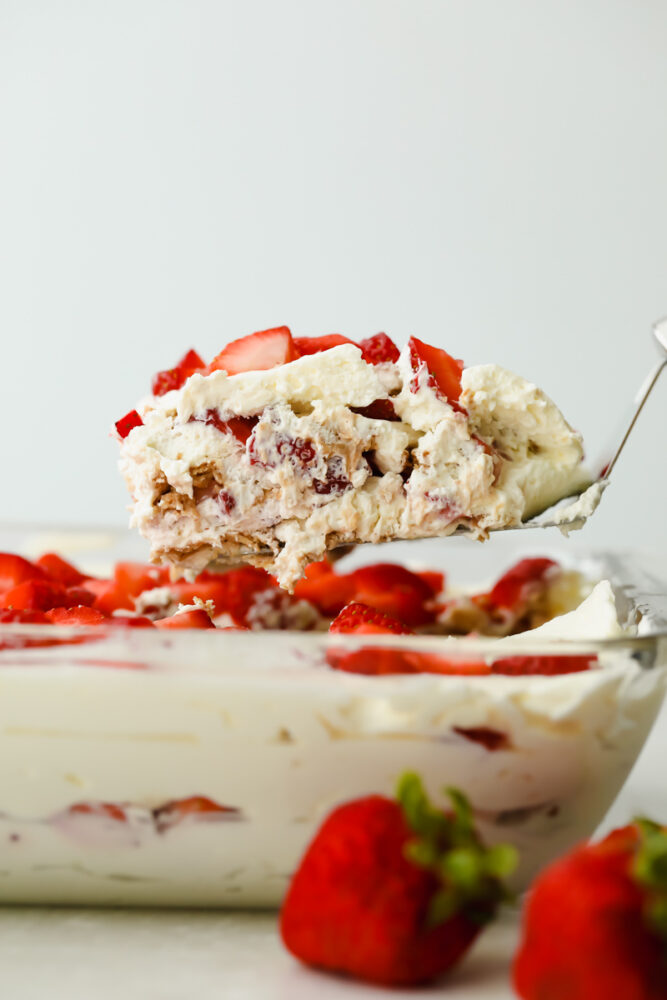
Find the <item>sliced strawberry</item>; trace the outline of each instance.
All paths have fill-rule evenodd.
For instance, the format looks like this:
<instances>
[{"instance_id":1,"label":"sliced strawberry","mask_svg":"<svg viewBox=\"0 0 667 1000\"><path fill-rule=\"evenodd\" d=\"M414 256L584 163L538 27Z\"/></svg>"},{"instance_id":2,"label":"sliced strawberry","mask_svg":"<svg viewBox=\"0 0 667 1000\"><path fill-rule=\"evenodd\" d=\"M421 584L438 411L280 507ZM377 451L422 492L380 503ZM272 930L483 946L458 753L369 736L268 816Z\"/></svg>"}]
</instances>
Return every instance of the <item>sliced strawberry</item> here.
<instances>
[{"instance_id":1,"label":"sliced strawberry","mask_svg":"<svg viewBox=\"0 0 667 1000\"><path fill-rule=\"evenodd\" d=\"M106 620L104 624L111 626L135 628L154 628L154 623L147 617L130 615L126 616L118 615L113 615Z\"/></svg>"},{"instance_id":2,"label":"sliced strawberry","mask_svg":"<svg viewBox=\"0 0 667 1000\"><path fill-rule=\"evenodd\" d=\"M95 602L96 596L88 587L80 586L75 586L71 587L66 587L65 593L66 601L65 607L72 607L80 605L92 607Z\"/></svg>"},{"instance_id":3,"label":"sliced strawberry","mask_svg":"<svg viewBox=\"0 0 667 1000\"><path fill-rule=\"evenodd\" d=\"M86 575L82 573L73 565L55 553L48 552L44 554L36 561L36 565L40 567L52 580L66 587L71 587L76 586L82 583L87 579Z\"/></svg>"},{"instance_id":4,"label":"sliced strawberry","mask_svg":"<svg viewBox=\"0 0 667 1000\"><path fill-rule=\"evenodd\" d=\"M408 342L411 366L414 374L410 384L411 391L415 392L419 389L425 376L429 385L443 398L451 403L458 403L461 391L461 376L464 366L463 362L455 359L443 350L424 343L413 336Z\"/></svg>"},{"instance_id":5,"label":"sliced strawberry","mask_svg":"<svg viewBox=\"0 0 667 1000\"><path fill-rule=\"evenodd\" d=\"M417 574L429 589L432 597L436 597L443 593L445 586L445 574L437 571L418 571Z\"/></svg>"},{"instance_id":6,"label":"sliced strawberry","mask_svg":"<svg viewBox=\"0 0 667 1000\"><path fill-rule=\"evenodd\" d=\"M113 820L119 822L127 822L127 815L123 807L115 803L97 802L84 802L74 804L67 810L70 814L77 815L95 816Z\"/></svg>"},{"instance_id":7,"label":"sliced strawberry","mask_svg":"<svg viewBox=\"0 0 667 1000\"><path fill-rule=\"evenodd\" d=\"M215 819L240 817L239 809L218 804L207 796L191 796L191 797L169 802L153 811L154 818L158 832L162 832L186 820L193 819L208 820Z\"/></svg>"},{"instance_id":8,"label":"sliced strawberry","mask_svg":"<svg viewBox=\"0 0 667 1000\"><path fill-rule=\"evenodd\" d=\"M558 568L558 564L549 558L528 558L522 560L508 570L495 584L487 596L490 603L496 607L513 610L529 596L534 589L543 586L547 577L554 575Z\"/></svg>"},{"instance_id":9,"label":"sliced strawberry","mask_svg":"<svg viewBox=\"0 0 667 1000\"><path fill-rule=\"evenodd\" d=\"M331 334L317 337L308 337L294 338L294 344L300 356L310 355L324 351L336 346L344 344L355 344L355 342L344 336L339 334Z\"/></svg>"},{"instance_id":10,"label":"sliced strawberry","mask_svg":"<svg viewBox=\"0 0 667 1000\"><path fill-rule=\"evenodd\" d=\"M201 608L179 612L166 618L156 620L154 623L157 628L168 629L215 629L215 626L207 612Z\"/></svg>"},{"instance_id":11,"label":"sliced strawberry","mask_svg":"<svg viewBox=\"0 0 667 1000\"><path fill-rule=\"evenodd\" d=\"M597 656L593 655L569 656L565 655L523 656L519 655L494 661L491 666L491 672L495 674L512 675L541 675L552 676L589 670L597 661Z\"/></svg>"},{"instance_id":12,"label":"sliced strawberry","mask_svg":"<svg viewBox=\"0 0 667 1000\"><path fill-rule=\"evenodd\" d=\"M290 362L299 356L288 326L276 328L257 332L231 342L215 357L208 367L208 373L222 369L231 375L254 370L266 370Z\"/></svg>"},{"instance_id":13,"label":"sliced strawberry","mask_svg":"<svg viewBox=\"0 0 667 1000\"><path fill-rule=\"evenodd\" d=\"M18 555L11 553L0 553L0 593L28 580L37 579L46 579L46 573L41 567Z\"/></svg>"},{"instance_id":14,"label":"sliced strawberry","mask_svg":"<svg viewBox=\"0 0 667 1000\"><path fill-rule=\"evenodd\" d=\"M389 362L395 363L401 354L393 341L384 333L379 333L361 341L359 345L362 351L363 360L371 364L377 364Z\"/></svg>"},{"instance_id":15,"label":"sliced strawberry","mask_svg":"<svg viewBox=\"0 0 667 1000\"><path fill-rule=\"evenodd\" d=\"M158 372L154 377L152 383L152 391L155 396L160 396L171 390L181 388L185 381L194 373L205 369L205 364L197 352L191 349L181 359L174 368Z\"/></svg>"},{"instance_id":16,"label":"sliced strawberry","mask_svg":"<svg viewBox=\"0 0 667 1000\"><path fill-rule=\"evenodd\" d=\"M52 624L61 625L97 625L105 622L109 622L109 619L99 611L90 607L80 605L71 607L60 607L54 608L46 612L46 617Z\"/></svg>"},{"instance_id":17,"label":"sliced strawberry","mask_svg":"<svg viewBox=\"0 0 667 1000\"><path fill-rule=\"evenodd\" d=\"M120 438L123 439L127 437L133 428L143 425L143 422L140 416L136 410L131 410L124 416L115 423L116 430Z\"/></svg>"},{"instance_id":18,"label":"sliced strawberry","mask_svg":"<svg viewBox=\"0 0 667 1000\"><path fill-rule=\"evenodd\" d=\"M157 587L165 586L169 581L169 570L165 567L135 562L122 561L115 564L113 578L115 583L121 591L131 597L135 597L147 590Z\"/></svg>"},{"instance_id":19,"label":"sliced strawberry","mask_svg":"<svg viewBox=\"0 0 667 1000\"><path fill-rule=\"evenodd\" d=\"M334 620L330 625L329 632L336 633L377 634L414 634L412 630L396 619L362 603L356 602L347 605Z\"/></svg>"},{"instance_id":20,"label":"sliced strawberry","mask_svg":"<svg viewBox=\"0 0 667 1000\"><path fill-rule=\"evenodd\" d=\"M399 565L386 563L379 563L356 570L352 575L354 583L354 600L369 606L397 619L409 626L422 625L433 620L435 614L426 606L433 596L431 588L420 576Z\"/></svg>"},{"instance_id":21,"label":"sliced strawberry","mask_svg":"<svg viewBox=\"0 0 667 1000\"><path fill-rule=\"evenodd\" d=\"M354 598L355 588L354 582L350 574L337 574L332 571L315 576L303 578L296 583L293 591L295 598L307 601L314 605L326 617L338 615Z\"/></svg>"},{"instance_id":22,"label":"sliced strawberry","mask_svg":"<svg viewBox=\"0 0 667 1000\"><path fill-rule=\"evenodd\" d=\"M395 422L401 419L396 413L393 403L390 399L377 399L367 406L363 407L352 407L353 412L357 413L371 419L383 420Z\"/></svg>"},{"instance_id":23,"label":"sliced strawberry","mask_svg":"<svg viewBox=\"0 0 667 1000\"><path fill-rule=\"evenodd\" d=\"M226 420L222 419L217 409L209 409L201 416L194 415L190 418L190 422L204 422L206 425L213 426L222 433L231 433L240 443L245 444L252 432L259 419L259 416L235 416L231 417Z\"/></svg>"},{"instance_id":24,"label":"sliced strawberry","mask_svg":"<svg viewBox=\"0 0 667 1000\"><path fill-rule=\"evenodd\" d=\"M8 608L45 611L54 607L63 606L67 603L66 592L64 588L45 579L32 579L23 582L5 592L0 599L3 606Z\"/></svg>"},{"instance_id":25,"label":"sliced strawberry","mask_svg":"<svg viewBox=\"0 0 667 1000\"><path fill-rule=\"evenodd\" d=\"M0 608L0 624L48 624L49 620L44 612L36 610L13 608Z\"/></svg>"}]
</instances>

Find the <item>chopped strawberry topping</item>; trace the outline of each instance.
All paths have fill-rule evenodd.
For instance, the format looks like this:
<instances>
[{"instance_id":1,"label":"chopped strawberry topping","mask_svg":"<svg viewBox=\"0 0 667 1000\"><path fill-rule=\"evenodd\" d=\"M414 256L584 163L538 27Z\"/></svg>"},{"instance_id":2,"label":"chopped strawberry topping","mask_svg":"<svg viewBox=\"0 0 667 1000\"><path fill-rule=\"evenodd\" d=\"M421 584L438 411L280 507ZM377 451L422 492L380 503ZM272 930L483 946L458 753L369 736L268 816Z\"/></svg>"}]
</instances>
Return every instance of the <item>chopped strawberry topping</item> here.
<instances>
[{"instance_id":1,"label":"chopped strawberry topping","mask_svg":"<svg viewBox=\"0 0 667 1000\"><path fill-rule=\"evenodd\" d=\"M76 567L55 553L48 552L44 554L36 561L36 565L40 567L52 580L66 587L74 587L84 582L88 578L76 568Z\"/></svg>"},{"instance_id":2,"label":"chopped strawberry topping","mask_svg":"<svg viewBox=\"0 0 667 1000\"><path fill-rule=\"evenodd\" d=\"M18 555L11 553L0 553L0 593L28 580L46 578L45 570L41 567Z\"/></svg>"},{"instance_id":3,"label":"chopped strawberry topping","mask_svg":"<svg viewBox=\"0 0 667 1000\"><path fill-rule=\"evenodd\" d=\"M276 328L257 332L231 342L215 357L208 367L208 373L223 369L230 375L255 370L266 370L295 360L299 355L288 326Z\"/></svg>"},{"instance_id":4,"label":"chopped strawberry topping","mask_svg":"<svg viewBox=\"0 0 667 1000\"><path fill-rule=\"evenodd\" d=\"M0 608L0 624L47 624L49 620L44 612L38 610L34 610L18 608Z\"/></svg>"},{"instance_id":5,"label":"chopped strawberry topping","mask_svg":"<svg viewBox=\"0 0 667 1000\"><path fill-rule=\"evenodd\" d=\"M185 611L179 612L169 617L156 620L154 624L157 628L168 629L210 629L215 627L208 614L203 608L198 608Z\"/></svg>"},{"instance_id":6,"label":"chopped strawberry topping","mask_svg":"<svg viewBox=\"0 0 667 1000\"><path fill-rule=\"evenodd\" d=\"M393 341L384 333L379 333L361 341L359 345L362 351L363 360L371 364L378 364L388 362L394 363L398 360L400 353Z\"/></svg>"},{"instance_id":7,"label":"chopped strawberry topping","mask_svg":"<svg viewBox=\"0 0 667 1000\"><path fill-rule=\"evenodd\" d=\"M354 600L372 607L383 613L392 617L411 627L424 624L433 620L433 615L428 609L427 605L433 594L429 585L417 574L399 565L387 563L380 563L360 568L353 573L354 589Z\"/></svg>"},{"instance_id":8,"label":"chopped strawberry topping","mask_svg":"<svg viewBox=\"0 0 667 1000\"><path fill-rule=\"evenodd\" d=\"M462 361L455 359L443 350L424 343L413 336L408 342L411 366L414 374L410 384L411 391L416 393L425 377L428 383L442 398L451 403L458 403L461 391L461 376L464 366Z\"/></svg>"},{"instance_id":9,"label":"chopped strawberry topping","mask_svg":"<svg viewBox=\"0 0 667 1000\"><path fill-rule=\"evenodd\" d=\"M400 621L373 608L358 602L347 605L330 625L329 631L333 633L345 633L368 634L374 633L403 634L413 634L412 630L408 628Z\"/></svg>"},{"instance_id":10,"label":"chopped strawberry topping","mask_svg":"<svg viewBox=\"0 0 667 1000\"><path fill-rule=\"evenodd\" d=\"M2 603L6 608L44 611L57 606L62 606L67 602L65 588L44 579L27 580L4 592L1 599Z\"/></svg>"},{"instance_id":11,"label":"chopped strawberry topping","mask_svg":"<svg viewBox=\"0 0 667 1000\"><path fill-rule=\"evenodd\" d=\"M143 422L140 416L136 410L131 410L124 416L115 423L116 430L121 439L123 439L127 437L133 428L143 425Z\"/></svg>"},{"instance_id":12,"label":"chopped strawberry topping","mask_svg":"<svg viewBox=\"0 0 667 1000\"><path fill-rule=\"evenodd\" d=\"M324 351L336 346L347 344L354 344L354 341L340 334L330 334L322 336L294 338L294 344L300 356L310 355Z\"/></svg>"},{"instance_id":13,"label":"chopped strawberry topping","mask_svg":"<svg viewBox=\"0 0 667 1000\"><path fill-rule=\"evenodd\" d=\"M203 372L205 368L205 363L196 351L190 349L181 359L174 368L158 372L154 377L152 383L152 391L155 396L160 396L169 391L180 388L190 376L196 372Z\"/></svg>"},{"instance_id":14,"label":"chopped strawberry topping","mask_svg":"<svg viewBox=\"0 0 667 1000\"><path fill-rule=\"evenodd\" d=\"M50 609L46 613L46 619L53 624L60 625L80 625L84 626L101 624L110 620L99 611L90 607L80 605L71 607L58 607Z\"/></svg>"},{"instance_id":15,"label":"chopped strawberry topping","mask_svg":"<svg viewBox=\"0 0 667 1000\"><path fill-rule=\"evenodd\" d=\"M557 565L553 560L546 558L528 558L520 561L508 570L495 584L488 595L488 599L492 605L502 608L514 609L518 604L525 600L532 590L543 585L547 576L558 569Z\"/></svg>"}]
</instances>

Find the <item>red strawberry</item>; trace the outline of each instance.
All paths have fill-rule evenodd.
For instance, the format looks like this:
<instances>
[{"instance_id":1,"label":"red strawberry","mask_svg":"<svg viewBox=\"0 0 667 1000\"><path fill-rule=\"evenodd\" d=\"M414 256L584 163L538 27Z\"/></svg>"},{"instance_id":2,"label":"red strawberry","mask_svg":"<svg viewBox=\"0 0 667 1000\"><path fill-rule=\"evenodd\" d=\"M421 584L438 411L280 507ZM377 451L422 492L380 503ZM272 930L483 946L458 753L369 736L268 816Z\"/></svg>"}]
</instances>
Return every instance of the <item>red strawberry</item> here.
<instances>
[{"instance_id":1,"label":"red strawberry","mask_svg":"<svg viewBox=\"0 0 667 1000\"><path fill-rule=\"evenodd\" d=\"M394 363L398 360L400 353L393 341L384 333L379 333L361 341L359 345L362 351L363 360L371 364L378 364L388 362Z\"/></svg>"},{"instance_id":2,"label":"red strawberry","mask_svg":"<svg viewBox=\"0 0 667 1000\"><path fill-rule=\"evenodd\" d=\"M126 438L133 428L143 425L143 422L140 416L136 410L131 410L124 416L115 423L115 427L118 434L121 439Z\"/></svg>"},{"instance_id":3,"label":"red strawberry","mask_svg":"<svg viewBox=\"0 0 667 1000\"><path fill-rule=\"evenodd\" d=\"M329 632L336 633L376 634L414 634L412 630L396 619L362 603L351 603L344 608L330 625Z\"/></svg>"},{"instance_id":4,"label":"red strawberry","mask_svg":"<svg viewBox=\"0 0 667 1000\"><path fill-rule=\"evenodd\" d=\"M0 594L5 591L25 581L35 579L46 579L46 573L41 567L18 555L2 552L0 556Z\"/></svg>"},{"instance_id":5,"label":"red strawberry","mask_svg":"<svg viewBox=\"0 0 667 1000\"><path fill-rule=\"evenodd\" d=\"M514 565L496 582L487 596L490 603L496 607L514 610L518 605L523 603L538 589L542 589L547 579L554 576L560 567L553 560L546 558L526 558Z\"/></svg>"},{"instance_id":6,"label":"red strawberry","mask_svg":"<svg viewBox=\"0 0 667 1000\"><path fill-rule=\"evenodd\" d=\"M354 599L354 582L351 574L336 574L330 566L328 573L320 573L316 576L310 574L311 566L306 571L305 577L299 580L295 585L293 594L295 598L308 601L312 604L325 616L337 616L345 606Z\"/></svg>"},{"instance_id":7,"label":"red strawberry","mask_svg":"<svg viewBox=\"0 0 667 1000\"><path fill-rule=\"evenodd\" d=\"M66 587L74 587L84 582L88 578L76 568L76 567L55 553L48 552L44 554L36 561L36 565L40 567L52 580Z\"/></svg>"},{"instance_id":8,"label":"red strawberry","mask_svg":"<svg viewBox=\"0 0 667 1000\"><path fill-rule=\"evenodd\" d=\"M405 774L398 787L398 802L376 794L341 805L327 818L307 850L293 878L282 909L280 926L283 942L292 954L309 965L389 986L417 984L437 978L459 961L506 896L501 879L515 866L515 850L502 844L486 850L474 828L471 810L462 793L448 790L455 810L451 815L432 807L416 774Z\"/></svg>"},{"instance_id":9,"label":"red strawberry","mask_svg":"<svg viewBox=\"0 0 667 1000\"><path fill-rule=\"evenodd\" d=\"M0 600L3 606L8 608L45 611L56 606L63 606L67 603L66 592L64 588L45 579L29 579L4 592Z\"/></svg>"},{"instance_id":10,"label":"red strawberry","mask_svg":"<svg viewBox=\"0 0 667 1000\"><path fill-rule=\"evenodd\" d=\"M464 367L463 362L455 359L443 350L424 343L413 336L408 342L411 366L414 374L410 384L411 391L416 392L425 377L428 384L444 399L454 404L458 403L461 391L461 375Z\"/></svg>"},{"instance_id":11,"label":"red strawberry","mask_svg":"<svg viewBox=\"0 0 667 1000\"><path fill-rule=\"evenodd\" d=\"M518 655L494 661L491 666L491 672L495 674L514 675L558 675L584 671L590 669L597 660L596 655L567 656L539 655L525 656Z\"/></svg>"},{"instance_id":12,"label":"red strawberry","mask_svg":"<svg viewBox=\"0 0 667 1000\"><path fill-rule=\"evenodd\" d=\"M354 341L340 334L332 334L316 337L308 337L294 338L294 344L298 352L299 356L303 356L321 352L343 344L354 344Z\"/></svg>"},{"instance_id":13,"label":"red strawberry","mask_svg":"<svg viewBox=\"0 0 667 1000\"><path fill-rule=\"evenodd\" d=\"M72 607L60 607L54 608L46 612L46 617L52 624L59 625L80 625L84 626L101 624L109 621L109 619L99 611L90 607L80 605Z\"/></svg>"},{"instance_id":14,"label":"red strawberry","mask_svg":"<svg viewBox=\"0 0 667 1000\"><path fill-rule=\"evenodd\" d=\"M155 396L160 396L171 390L181 388L184 383L193 373L204 370L205 364L197 352L190 349L181 359L174 368L158 372L154 377L152 383L152 391Z\"/></svg>"},{"instance_id":15,"label":"red strawberry","mask_svg":"<svg viewBox=\"0 0 667 1000\"><path fill-rule=\"evenodd\" d=\"M356 570L352 575L354 586L354 600L372 607L412 627L433 621L435 615L426 606L433 596L431 588L419 575L399 565L387 563L379 563Z\"/></svg>"},{"instance_id":16,"label":"red strawberry","mask_svg":"<svg viewBox=\"0 0 667 1000\"><path fill-rule=\"evenodd\" d=\"M635 824L615 831L598 843L581 846L547 868L534 883L524 912L522 940L514 962L513 977L518 996L528 1000L667 1000L667 828L639 819Z\"/></svg>"},{"instance_id":17,"label":"red strawberry","mask_svg":"<svg viewBox=\"0 0 667 1000\"><path fill-rule=\"evenodd\" d=\"M156 620L154 623L157 628L168 629L216 629L208 614L203 608L198 608L180 612L166 618Z\"/></svg>"},{"instance_id":18,"label":"red strawberry","mask_svg":"<svg viewBox=\"0 0 667 1000\"><path fill-rule=\"evenodd\" d=\"M133 628L143 628L154 627L154 623L149 618L142 616L124 616L114 615L106 619L104 624L110 626Z\"/></svg>"},{"instance_id":19,"label":"red strawberry","mask_svg":"<svg viewBox=\"0 0 667 1000\"><path fill-rule=\"evenodd\" d=\"M222 433L230 433L242 444L246 443L259 419L257 416L233 416L223 421L217 409L208 409L200 416L190 416L190 422L202 422L209 426L213 426Z\"/></svg>"},{"instance_id":20,"label":"red strawberry","mask_svg":"<svg viewBox=\"0 0 667 1000\"><path fill-rule=\"evenodd\" d=\"M127 816L125 810L119 805L112 803L98 802L84 803L77 803L69 807L68 813L76 815L99 816L119 822L127 822Z\"/></svg>"},{"instance_id":21,"label":"red strawberry","mask_svg":"<svg viewBox=\"0 0 667 1000\"><path fill-rule=\"evenodd\" d=\"M295 360L298 356L289 328L285 326L257 332L231 342L215 357L208 367L208 372L223 370L232 375L253 370L266 370Z\"/></svg>"},{"instance_id":22,"label":"red strawberry","mask_svg":"<svg viewBox=\"0 0 667 1000\"><path fill-rule=\"evenodd\" d=\"M44 612L37 610L6 608L0 608L0 624L48 624L49 620Z\"/></svg>"},{"instance_id":23,"label":"red strawberry","mask_svg":"<svg viewBox=\"0 0 667 1000\"><path fill-rule=\"evenodd\" d=\"M185 820L192 818L208 820L221 818L224 814L228 819L240 815L239 810L232 807L220 805L206 796L193 796L188 798L172 801L152 811L158 832L163 832Z\"/></svg>"}]
</instances>

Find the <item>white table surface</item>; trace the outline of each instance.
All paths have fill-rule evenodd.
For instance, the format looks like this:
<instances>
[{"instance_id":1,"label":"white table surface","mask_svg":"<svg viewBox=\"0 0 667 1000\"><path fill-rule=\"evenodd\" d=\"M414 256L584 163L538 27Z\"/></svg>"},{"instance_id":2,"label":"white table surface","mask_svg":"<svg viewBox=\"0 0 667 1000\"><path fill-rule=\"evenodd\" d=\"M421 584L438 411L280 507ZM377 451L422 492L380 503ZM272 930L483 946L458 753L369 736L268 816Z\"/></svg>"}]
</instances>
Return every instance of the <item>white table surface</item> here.
<instances>
[{"instance_id":1,"label":"white table surface","mask_svg":"<svg viewBox=\"0 0 667 1000\"><path fill-rule=\"evenodd\" d=\"M427 990L387 991L311 972L294 961L279 944L274 913L60 909L28 907L0 907L0 996L5 1000L84 1000L175 1000L343 1000L353 997L420 997L439 993L451 1000L509 1000L513 995L509 982L509 964L518 936L517 920L511 914L486 931L461 966L443 981ZM604 823L607 828L641 812L667 823L667 791L664 780L664 762L667 757L667 704L624 790Z\"/></svg>"}]
</instances>

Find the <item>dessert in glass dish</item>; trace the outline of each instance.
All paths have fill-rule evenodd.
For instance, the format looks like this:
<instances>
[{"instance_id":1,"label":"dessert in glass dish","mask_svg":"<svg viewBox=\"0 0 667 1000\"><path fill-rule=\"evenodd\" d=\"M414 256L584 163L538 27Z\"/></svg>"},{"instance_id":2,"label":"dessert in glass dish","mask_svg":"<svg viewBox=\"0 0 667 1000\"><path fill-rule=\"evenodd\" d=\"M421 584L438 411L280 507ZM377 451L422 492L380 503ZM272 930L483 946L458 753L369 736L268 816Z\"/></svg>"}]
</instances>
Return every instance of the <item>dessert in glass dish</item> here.
<instances>
[{"instance_id":1,"label":"dessert in glass dish","mask_svg":"<svg viewBox=\"0 0 667 1000\"><path fill-rule=\"evenodd\" d=\"M402 351L383 333L356 344L341 335L294 339L287 327L258 332L228 344L208 365L192 350L172 369L156 375L152 395L115 424L121 441L121 467L133 499L132 524L150 541L152 558L191 576L213 561L243 561L269 569L290 590L309 563L321 559L327 550L348 544L449 535L457 530L482 539L492 530L515 526L577 490L588 480L582 470L582 442L555 405L538 387L496 365L465 366L446 352L412 337Z\"/></svg>"},{"instance_id":2,"label":"dessert in glass dish","mask_svg":"<svg viewBox=\"0 0 667 1000\"><path fill-rule=\"evenodd\" d=\"M506 535L490 548L410 542L404 548L424 565L369 564L369 547L335 564L313 565L289 595L264 570L248 567L172 582L164 570L127 561L117 546L86 553L75 535L65 552L79 550L79 559L38 558L34 540L14 540L33 559L1 562L4 611L0 615L0 837L4 846L0 888L4 901L155 905L266 906L279 904L302 851L327 813L338 803L373 792L389 794L406 768L419 772L435 801L444 802L444 785L457 784L473 802L476 823L488 842L513 842L522 856L514 887L522 888L543 864L592 831L621 787L650 729L664 690L667 660L667 615L660 589L635 563L604 557L573 557L570 547L513 563ZM478 585L460 585L473 568L479 573Z\"/></svg>"}]
</instances>

